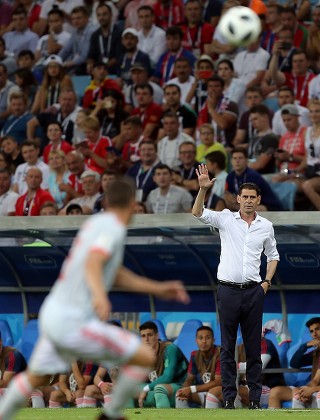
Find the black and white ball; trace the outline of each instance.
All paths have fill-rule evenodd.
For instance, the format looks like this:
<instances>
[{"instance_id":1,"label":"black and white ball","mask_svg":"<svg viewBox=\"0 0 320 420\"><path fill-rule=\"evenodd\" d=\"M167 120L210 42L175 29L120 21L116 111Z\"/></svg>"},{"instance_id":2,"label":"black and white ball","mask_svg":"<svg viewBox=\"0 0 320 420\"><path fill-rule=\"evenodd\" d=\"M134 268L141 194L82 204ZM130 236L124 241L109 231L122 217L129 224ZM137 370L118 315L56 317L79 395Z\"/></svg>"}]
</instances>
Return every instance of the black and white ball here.
<instances>
[{"instance_id":1,"label":"black and white ball","mask_svg":"<svg viewBox=\"0 0 320 420\"><path fill-rule=\"evenodd\" d=\"M260 19L256 13L248 7L241 6L237 6L231 8L222 16L218 25L218 29L229 44L236 46L246 46L251 43L256 41L261 32L261 23Z\"/></svg>"}]
</instances>

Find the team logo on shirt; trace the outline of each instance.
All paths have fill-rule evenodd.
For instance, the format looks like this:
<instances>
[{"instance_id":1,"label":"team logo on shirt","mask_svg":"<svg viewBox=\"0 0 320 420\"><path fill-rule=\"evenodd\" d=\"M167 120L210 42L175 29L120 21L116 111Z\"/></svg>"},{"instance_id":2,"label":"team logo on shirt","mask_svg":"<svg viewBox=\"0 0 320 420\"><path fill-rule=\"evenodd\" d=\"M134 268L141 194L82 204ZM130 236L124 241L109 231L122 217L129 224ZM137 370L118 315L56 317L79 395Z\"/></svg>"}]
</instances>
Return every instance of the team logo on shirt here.
<instances>
[{"instance_id":1,"label":"team logo on shirt","mask_svg":"<svg viewBox=\"0 0 320 420\"><path fill-rule=\"evenodd\" d=\"M70 391L75 392L77 388L77 383L73 373L72 372L69 378L69 385Z\"/></svg>"},{"instance_id":2,"label":"team logo on shirt","mask_svg":"<svg viewBox=\"0 0 320 420\"><path fill-rule=\"evenodd\" d=\"M205 372L202 377L202 379L205 384L210 382L211 378L211 373L209 372Z\"/></svg>"},{"instance_id":3,"label":"team logo on shirt","mask_svg":"<svg viewBox=\"0 0 320 420\"><path fill-rule=\"evenodd\" d=\"M148 378L149 376L149 381L151 382L155 381L158 377L157 373L155 372L157 371L153 371L149 373Z\"/></svg>"}]
</instances>

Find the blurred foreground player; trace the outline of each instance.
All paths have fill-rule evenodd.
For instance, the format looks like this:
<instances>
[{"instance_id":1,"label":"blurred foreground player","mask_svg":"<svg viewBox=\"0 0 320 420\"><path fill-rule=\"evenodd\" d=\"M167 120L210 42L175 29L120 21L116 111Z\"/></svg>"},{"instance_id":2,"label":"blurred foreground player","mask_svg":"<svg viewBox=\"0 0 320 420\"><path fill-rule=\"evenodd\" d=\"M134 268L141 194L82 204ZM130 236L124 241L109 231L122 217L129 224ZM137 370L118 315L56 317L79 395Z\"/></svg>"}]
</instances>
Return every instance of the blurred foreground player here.
<instances>
[{"instance_id":1,"label":"blurred foreground player","mask_svg":"<svg viewBox=\"0 0 320 420\"><path fill-rule=\"evenodd\" d=\"M160 298L188 303L189 298L181 282L177 281L158 282L138 276L122 266L126 233L126 228L131 218L135 203L135 191L126 180L118 180L111 184L106 195L106 205L108 211L92 217L87 220L78 234L67 258L64 263L58 280L44 303L40 312L40 337L30 361L28 371L15 377L0 405L0 420L11 420L18 408L30 394L33 388L44 385L52 374L67 372L71 363L77 360L91 360L103 366L114 365L124 365L115 387L112 401L98 419L124 419L120 411L135 393L136 385L144 380L154 364L154 356L148 346L141 344L137 336L105 322L111 310L111 304L107 295L113 286L122 287L129 291L149 293Z\"/></svg>"}]
</instances>

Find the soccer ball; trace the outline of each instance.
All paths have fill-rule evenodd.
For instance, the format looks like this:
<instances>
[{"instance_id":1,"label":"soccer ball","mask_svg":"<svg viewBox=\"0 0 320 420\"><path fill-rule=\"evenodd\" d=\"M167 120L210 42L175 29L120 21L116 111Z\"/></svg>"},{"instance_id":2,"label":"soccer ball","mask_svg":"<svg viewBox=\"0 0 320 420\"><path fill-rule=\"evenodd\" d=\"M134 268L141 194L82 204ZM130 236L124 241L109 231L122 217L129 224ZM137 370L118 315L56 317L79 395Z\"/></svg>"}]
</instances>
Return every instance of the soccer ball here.
<instances>
[{"instance_id":1,"label":"soccer ball","mask_svg":"<svg viewBox=\"0 0 320 420\"><path fill-rule=\"evenodd\" d=\"M245 46L257 40L261 32L261 23L260 19L256 13L249 8L242 6L237 6L231 8L222 16L218 25L218 28L220 32L231 45L238 46Z\"/></svg>"}]
</instances>

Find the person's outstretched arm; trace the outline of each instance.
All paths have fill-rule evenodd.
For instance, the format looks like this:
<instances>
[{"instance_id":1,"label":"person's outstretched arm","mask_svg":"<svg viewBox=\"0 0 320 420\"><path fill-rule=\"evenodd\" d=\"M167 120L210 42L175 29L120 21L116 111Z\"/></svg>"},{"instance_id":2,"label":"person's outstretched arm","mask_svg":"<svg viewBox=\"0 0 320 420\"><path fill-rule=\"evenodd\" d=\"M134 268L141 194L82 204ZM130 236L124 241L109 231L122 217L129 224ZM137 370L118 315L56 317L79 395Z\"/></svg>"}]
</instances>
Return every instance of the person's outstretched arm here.
<instances>
[{"instance_id":1,"label":"person's outstretched arm","mask_svg":"<svg viewBox=\"0 0 320 420\"><path fill-rule=\"evenodd\" d=\"M198 169L196 169L196 173L198 177L198 181L199 185L200 188L192 209L192 213L195 217L199 217L202 215L203 211L205 197L208 189L213 186L215 179L210 180L208 170L206 164L202 164L198 166Z\"/></svg>"}]
</instances>

